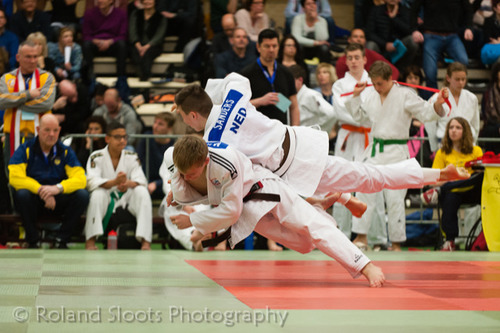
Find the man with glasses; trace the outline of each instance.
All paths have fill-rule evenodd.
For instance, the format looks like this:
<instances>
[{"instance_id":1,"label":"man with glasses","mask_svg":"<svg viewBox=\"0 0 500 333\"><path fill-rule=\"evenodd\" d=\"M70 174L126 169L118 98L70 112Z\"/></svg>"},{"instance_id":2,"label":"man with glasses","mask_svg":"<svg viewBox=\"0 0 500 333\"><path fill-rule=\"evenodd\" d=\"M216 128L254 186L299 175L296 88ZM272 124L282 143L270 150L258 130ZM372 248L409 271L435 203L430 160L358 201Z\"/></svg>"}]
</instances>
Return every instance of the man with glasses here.
<instances>
[{"instance_id":1,"label":"man with glasses","mask_svg":"<svg viewBox=\"0 0 500 333\"><path fill-rule=\"evenodd\" d=\"M224 52L231 49L231 45L229 40L232 36L236 26L236 20L233 14L230 13L223 15L221 20L221 24L223 31L220 32L214 35L211 46L211 50L214 55Z\"/></svg>"},{"instance_id":2,"label":"man with glasses","mask_svg":"<svg viewBox=\"0 0 500 333\"><path fill-rule=\"evenodd\" d=\"M150 250L150 245L152 238L152 202L147 187L148 183L140 164L137 154L126 150L128 136L124 126L116 121L108 125L105 140L107 145L104 149L98 150L91 154L86 166L88 183L87 187L90 193L90 201L86 216L85 233L87 250L96 250L95 240L104 233L111 216L118 206L128 210L137 219L136 238L141 244L141 250Z\"/></svg>"}]
</instances>

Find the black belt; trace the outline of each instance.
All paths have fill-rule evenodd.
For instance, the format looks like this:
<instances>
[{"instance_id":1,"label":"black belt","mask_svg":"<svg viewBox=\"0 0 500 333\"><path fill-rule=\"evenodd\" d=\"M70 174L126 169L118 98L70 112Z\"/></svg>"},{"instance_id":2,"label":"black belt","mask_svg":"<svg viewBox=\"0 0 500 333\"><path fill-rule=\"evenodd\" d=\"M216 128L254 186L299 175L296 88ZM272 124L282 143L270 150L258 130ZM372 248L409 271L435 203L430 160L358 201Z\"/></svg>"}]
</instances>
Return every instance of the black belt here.
<instances>
[{"instance_id":1,"label":"black belt","mask_svg":"<svg viewBox=\"0 0 500 333\"><path fill-rule=\"evenodd\" d=\"M243 202L246 202L250 200L262 200L267 201L280 202L280 194L262 193L254 193L259 189L263 188L263 184L260 181L254 184L253 184L248 194L243 198ZM231 226L223 234L218 235L213 238L202 241L202 247L206 248L207 247L214 247L220 243L230 238L231 232Z\"/></svg>"}]
</instances>

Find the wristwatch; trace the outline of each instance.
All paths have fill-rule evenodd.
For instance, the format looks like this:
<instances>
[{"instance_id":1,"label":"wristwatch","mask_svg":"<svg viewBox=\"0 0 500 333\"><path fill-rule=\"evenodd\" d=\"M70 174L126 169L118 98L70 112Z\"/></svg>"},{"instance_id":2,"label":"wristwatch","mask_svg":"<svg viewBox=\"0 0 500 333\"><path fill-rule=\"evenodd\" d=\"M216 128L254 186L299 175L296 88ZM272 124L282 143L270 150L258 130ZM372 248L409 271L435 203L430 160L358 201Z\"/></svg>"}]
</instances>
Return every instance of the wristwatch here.
<instances>
[{"instance_id":1,"label":"wristwatch","mask_svg":"<svg viewBox=\"0 0 500 333\"><path fill-rule=\"evenodd\" d=\"M56 187L59 189L59 193L63 193L64 189L62 185L59 183L55 185L57 186Z\"/></svg>"}]
</instances>

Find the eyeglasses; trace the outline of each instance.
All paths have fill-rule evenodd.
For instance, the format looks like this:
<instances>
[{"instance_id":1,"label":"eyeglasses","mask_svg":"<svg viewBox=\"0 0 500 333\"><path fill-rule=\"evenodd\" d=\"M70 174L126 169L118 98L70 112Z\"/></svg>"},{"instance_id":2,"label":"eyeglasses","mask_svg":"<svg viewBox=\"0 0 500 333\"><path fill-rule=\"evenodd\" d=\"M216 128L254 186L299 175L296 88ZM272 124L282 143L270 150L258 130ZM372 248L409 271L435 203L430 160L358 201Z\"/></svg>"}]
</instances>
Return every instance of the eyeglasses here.
<instances>
[{"instance_id":1,"label":"eyeglasses","mask_svg":"<svg viewBox=\"0 0 500 333\"><path fill-rule=\"evenodd\" d=\"M128 139L128 135L112 135L111 137L116 140L119 141L123 139L126 140Z\"/></svg>"}]
</instances>

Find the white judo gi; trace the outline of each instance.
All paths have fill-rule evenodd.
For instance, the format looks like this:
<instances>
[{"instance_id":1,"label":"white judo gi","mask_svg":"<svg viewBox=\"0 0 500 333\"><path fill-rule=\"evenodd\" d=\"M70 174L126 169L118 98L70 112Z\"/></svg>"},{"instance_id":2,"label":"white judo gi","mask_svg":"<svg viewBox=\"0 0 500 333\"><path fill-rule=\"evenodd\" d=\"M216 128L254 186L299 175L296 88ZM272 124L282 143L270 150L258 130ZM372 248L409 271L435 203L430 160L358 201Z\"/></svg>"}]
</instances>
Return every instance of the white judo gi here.
<instances>
[{"instance_id":1,"label":"white judo gi","mask_svg":"<svg viewBox=\"0 0 500 333\"><path fill-rule=\"evenodd\" d=\"M323 131L330 133L336 121L336 113L334 107L325 100L319 92L309 88L304 83L297 93L297 98L300 114L300 126L318 126Z\"/></svg>"},{"instance_id":2,"label":"white judo gi","mask_svg":"<svg viewBox=\"0 0 500 333\"><path fill-rule=\"evenodd\" d=\"M408 148L405 140L408 136L412 118L427 121L437 120L438 116L434 110L433 103L423 100L412 90L406 87L402 87L394 83L382 105L380 95L374 90L367 95L363 102L359 96L349 98L345 103L347 110L352 114L354 119L360 121L370 120L372 124L371 131L374 140L364 152L364 157L369 163L382 165L406 160L410 158ZM387 207L388 219L389 239L393 242L402 242L406 240L405 223L405 213L404 198L406 194L406 188L394 191L385 189L383 193ZM371 217L375 206L374 195L361 194L357 197L366 203L368 207L361 219L353 218L353 232L361 234L367 234L370 226ZM399 144L390 143L380 144L377 140L402 140ZM372 150L375 145L375 155L372 157Z\"/></svg>"},{"instance_id":3,"label":"white judo gi","mask_svg":"<svg viewBox=\"0 0 500 333\"><path fill-rule=\"evenodd\" d=\"M259 165L253 164L246 156L222 143L209 143L209 161L206 172L207 182L207 195L202 195L185 182L169 158L171 154L165 154L167 168L172 174L171 186L175 202L182 205L211 204L215 208L190 214L191 223L202 235L231 227L231 233L228 240L231 248L249 235L253 230L288 247L301 253L307 253L317 248L340 263L353 277L357 277L370 260L337 229L334 219L323 211L310 205L276 175ZM279 194L281 201L251 200L244 203L243 198L249 193L252 186L260 181L263 187L254 193L266 193Z\"/></svg>"},{"instance_id":4,"label":"white judo gi","mask_svg":"<svg viewBox=\"0 0 500 333\"><path fill-rule=\"evenodd\" d=\"M447 88L449 92L449 100L451 107L451 114L448 105L443 105L446 112L446 115L436 121L425 123L425 127L428 134L431 148L431 151L437 151L440 147L440 142L445 134L446 126L450 119L456 117L462 117L468 121L470 126L474 142L477 142L477 140L480 128L480 113L478 100L475 94L465 89L462 89L460 95L459 100L457 105L455 98L452 95L451 91ZM436 94L430 98L430 102L435 102L438 95Z\"/></svg>"},{"instance_id":5,"label":"white judo gi","mask_svg":"<svg viewBox=\"0 0 500 333\"><path fill-rule=\"evenodd\" d=\"M130 213L135 216L137 221L136 237L140 243L143 239L151 243L152 239L152 205L151 198L147 189L147 181L140 164L137 154L123 149L116 171L114 168L109 153L107 145L104 149L98 150L92 153L88 159L86 168L87 174L87 189L90 193L90 200L86 215L85 234L87 240L93 237L102 235L104 233L102 222L111 201L111 192L118 193L117 187L106 189L99 187L108 181L116 178L119 172L125 172L128 179L140 184L134 188L129 188L120 199L115 202L114 209L118 207L127 208Z\"/></svg>"},{"instance_id":6,"label":"white judo gi","mask_svg":"<svg viewBox=\"0 0 500 333\"><path fill-rule=\"evenodd\" d=\"M409 160L397 165L387 166L368 165L360 162L351 162L341 158L328 155L328 137L326 133L309 127L295 126L287 126L276 120L272 120L257 111L250 101L251 91L248 79L236 73L231 73L223 79L209 79L205 89L214 104L206 123L204 137L205 141L226 142L250 158L253 163L263 166L282 178L301 196L323 195L333 191L348 193L353 192L378 192L385 188L397 189L408 188L419 188L424 185L423 172L416 160ZM284 141L287 131L290 139L290 148L285 160ZM438 174L433 181L438 179Z\"/></svg>"},{"instance_id":7,"label":"white judo gi","mask_svg":"<svg viewBox=\"0 0 500 333\"><path fill-rule=\"evenodd\" d=\"M359 122L354 120L351 114L345 107L345 101L352 96L345 96L341 97L342 94L352 92L357 84L357 80L347 71L345 76L334 83L332 88L333 94L333 103L337 116L338 122L340 127L337 136L335 148L335 156L342 157L350 161L362 161L364 151L368 145L372 142L372 137L370 131L371 125L370 121ZM383 196L379 191L375 207L376 210L372 217L369 235L370 235L369 244L385 244L387 239L384 203ZM333 215L338 224L340 229L350 238L352 226L352 215L350 211L342 205L334 203ZM364 70L360 81L371 85L371 80L367 71ZM371 86L364 89L360 94L362 102L368 93L375 89Z\"/></svg>"}]
</instances>

